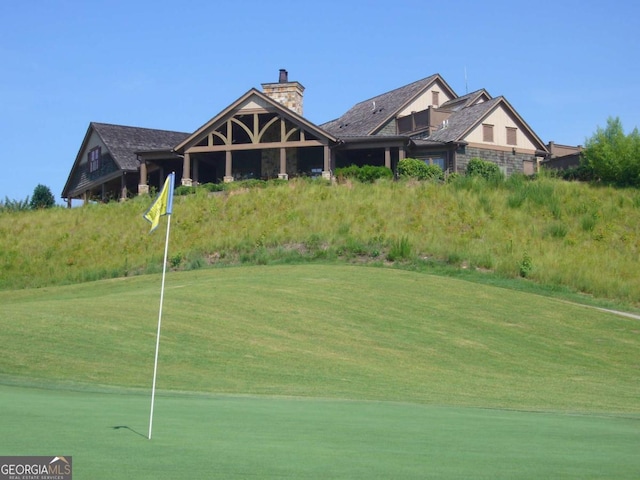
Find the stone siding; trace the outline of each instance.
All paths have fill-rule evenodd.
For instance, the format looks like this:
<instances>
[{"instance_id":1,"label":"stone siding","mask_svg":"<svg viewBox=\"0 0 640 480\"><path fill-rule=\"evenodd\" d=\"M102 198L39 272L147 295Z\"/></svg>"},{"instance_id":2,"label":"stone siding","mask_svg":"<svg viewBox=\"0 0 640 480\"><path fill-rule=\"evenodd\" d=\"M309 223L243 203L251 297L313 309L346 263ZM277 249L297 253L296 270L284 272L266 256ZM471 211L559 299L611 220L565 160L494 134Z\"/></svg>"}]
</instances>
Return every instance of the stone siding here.
<instances>
[{"instance_id":1,"label":"stone siding","mask_svg":"<svg viewBox=\"0 0 640 480\"><path fill-rule=\"evenodd\" d=\"M515 154L510 151L505 151L491 150L466 146L462 154L459 150L456 154L457 172L464 173L470 159L474 158L478 158L498 164L508 177L514 173L525 173L524 165L531 162L536 163L536 159L534 155L530 153L526 154L516 152Z\"/></svg>"}]
</instances>

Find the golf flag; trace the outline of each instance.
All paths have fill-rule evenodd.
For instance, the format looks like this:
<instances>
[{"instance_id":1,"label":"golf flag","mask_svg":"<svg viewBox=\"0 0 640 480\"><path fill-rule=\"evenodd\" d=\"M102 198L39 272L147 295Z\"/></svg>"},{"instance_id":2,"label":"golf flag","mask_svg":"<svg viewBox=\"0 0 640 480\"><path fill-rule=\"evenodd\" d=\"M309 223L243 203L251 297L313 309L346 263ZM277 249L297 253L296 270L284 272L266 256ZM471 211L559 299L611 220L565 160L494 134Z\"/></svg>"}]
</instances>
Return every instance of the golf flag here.
<instances>
[{"instance_id":1,"label":"golf flag","mask_svg":"<svg viewBox=\"0 0 640 480\"><path fill-rule=\"evenodd\" d=\"M174 178L175 174L171 173L166 179L162 190L147 212L143 216L143 218L151 223L151 228L149 233L153 232L158 227L161 216L167 215L171 215L172 211L173 194L174 186Z\"/></svg>"},{"instance_id":2,"label":"golf flag","mask_svg":"<svg viewBox=\"0 0 640 480\"><path fill-rule=\"evenodd\" d=\"M154 365L149 423L149 428L148 439L151 440L153 419L155 396L157 371L158 365L158 357L160 341L161 325L163 305L168 249L173 197L174 181L175 173L171 173L166 179L162 190L147 212L142 217L151 223L151 227L150 234L158 226L161 216L168 215L164 256L160 297L160 305L158 318L158 322Z\"/></svg>"}]
</instances>

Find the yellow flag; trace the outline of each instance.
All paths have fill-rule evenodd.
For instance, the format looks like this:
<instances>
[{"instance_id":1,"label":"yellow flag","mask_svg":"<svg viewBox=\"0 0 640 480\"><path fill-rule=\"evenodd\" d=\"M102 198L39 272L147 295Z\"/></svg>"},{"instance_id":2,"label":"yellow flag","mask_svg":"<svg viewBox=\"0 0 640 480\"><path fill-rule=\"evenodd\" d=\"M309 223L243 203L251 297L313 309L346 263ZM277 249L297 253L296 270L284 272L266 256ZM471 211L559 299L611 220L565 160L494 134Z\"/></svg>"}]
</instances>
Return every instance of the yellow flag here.
<instances>
[{"instance_id":1,"label":"yellow flag","mask_svg":"<svg viewBox=\"0 0 640 480\"><path fill-rule=\"evenodd\" d=\"M161 216L172 214L173 191L174 177L174 173L171 173L166 179L162 190L147 212L143 216L143 218L151 223L151 227L150 234L158 227Z\"/></svg>"}]
</instances>

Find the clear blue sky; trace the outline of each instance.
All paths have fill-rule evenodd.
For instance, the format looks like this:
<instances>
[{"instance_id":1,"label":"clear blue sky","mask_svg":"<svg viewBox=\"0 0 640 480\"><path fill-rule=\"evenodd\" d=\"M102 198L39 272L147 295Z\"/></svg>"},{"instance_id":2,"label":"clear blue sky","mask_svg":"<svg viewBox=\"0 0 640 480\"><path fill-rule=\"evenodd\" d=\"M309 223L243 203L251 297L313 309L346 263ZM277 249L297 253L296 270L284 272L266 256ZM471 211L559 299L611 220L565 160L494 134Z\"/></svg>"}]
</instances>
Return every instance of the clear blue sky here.
<instances>
[{"instance_id":1,"label":"clear blue sky","mask_svg":"<svg viewBox=\"0 0 640 480\"><path fill-rule=\"evenodd\" d=\"M305 85L304 116L317 124L336 118L357 102L439 72L458 95L484 87L493 96L503 95L544 141L580 145L611 117L619 117L627 133L640 124L640 4L634 0L601 2L569 1L452 1L430 2L423 0L368 1L332 0L315 1L133 0L40 0L0 2L0 129L1 151L0 199L25 199L39 182L49 186L58 200L90 121L190 132L195 130L251 88L277 81L279 68L288 69L289 79Z\"/></svg>"}]
</instances>

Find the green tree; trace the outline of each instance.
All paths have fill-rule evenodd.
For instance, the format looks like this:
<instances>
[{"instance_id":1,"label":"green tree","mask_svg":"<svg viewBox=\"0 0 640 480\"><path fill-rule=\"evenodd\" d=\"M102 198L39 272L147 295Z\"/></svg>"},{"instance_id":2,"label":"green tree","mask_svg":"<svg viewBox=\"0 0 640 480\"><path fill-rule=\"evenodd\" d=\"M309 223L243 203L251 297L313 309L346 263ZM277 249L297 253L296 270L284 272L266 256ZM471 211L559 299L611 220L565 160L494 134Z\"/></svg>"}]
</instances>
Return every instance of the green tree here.
<instances>
[{"instance_id":1,"label":"green tree","mask_svg":"<svg viewBox=\"0 0 640 480\"><path fill-rule=\"evenodd\" d=\"M640 134L636 128L626 136L621 122L618 117L614 118L610 117L605 128L598 127L592 137L586 141L582 163L591 173L592 177L597 180L622 186L640 186Z\"/></svg>"},{"instance_id":2,"label":"green tree","mask_svg":"<svg viewBox=\"0 0 640 480\"><path fill-rule=\"evenodd\" d=\"M38 184L35 188L31 199L30 206L31 209L51 208L55 205L55 199L51 191L46 185Z\"/></svg>"}]
</instances>

